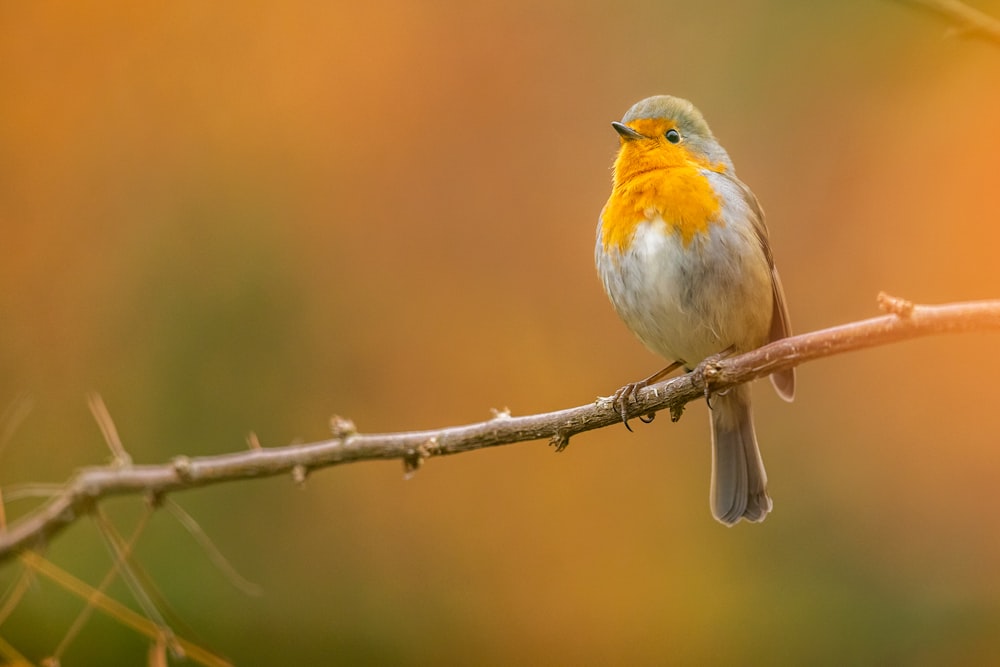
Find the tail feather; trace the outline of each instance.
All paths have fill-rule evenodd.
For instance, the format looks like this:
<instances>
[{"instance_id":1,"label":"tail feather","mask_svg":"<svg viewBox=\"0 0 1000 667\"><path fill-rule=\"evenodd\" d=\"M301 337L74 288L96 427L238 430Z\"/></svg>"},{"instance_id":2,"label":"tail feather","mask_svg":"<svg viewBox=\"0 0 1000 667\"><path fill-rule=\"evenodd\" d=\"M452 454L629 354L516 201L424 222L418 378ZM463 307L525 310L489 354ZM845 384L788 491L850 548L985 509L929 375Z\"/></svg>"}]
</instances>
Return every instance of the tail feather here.
<instances>
[{"instance_id":1,"label":"tail feather","mask_svg":"<svg viewBox=\"0 0 1000 667\"><path fill-rule=\"evenodd\" d=\"M727 525L733 525L742 518L755 522L762 521L773 506L767 492L767 479L755 436L752 418L749 386L742 385L730 389L727 393L713 397L711 415L713 453L712 460L711 510L717 520Z\"/></svg>"}]
</instances>

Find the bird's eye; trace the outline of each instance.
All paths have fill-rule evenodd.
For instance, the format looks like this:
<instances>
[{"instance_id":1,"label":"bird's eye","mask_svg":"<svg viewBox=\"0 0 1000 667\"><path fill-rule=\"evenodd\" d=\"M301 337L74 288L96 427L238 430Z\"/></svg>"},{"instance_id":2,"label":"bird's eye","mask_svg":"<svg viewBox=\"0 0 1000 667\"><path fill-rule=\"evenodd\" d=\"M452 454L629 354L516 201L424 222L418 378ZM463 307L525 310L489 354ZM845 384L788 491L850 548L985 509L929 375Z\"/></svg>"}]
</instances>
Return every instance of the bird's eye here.
<instances>
[{"instance_id":1,"label":"bird's eye","mask_svg":"<svg viewBox=\"0 0 1000 667\"><path fill-rule=\"evenodd\" d=\"M676 129L670 129L665 133L665 137L670 143L675 144L679 143L681 139L681 135L679 133Z\"/></svg>"}]
</instances>

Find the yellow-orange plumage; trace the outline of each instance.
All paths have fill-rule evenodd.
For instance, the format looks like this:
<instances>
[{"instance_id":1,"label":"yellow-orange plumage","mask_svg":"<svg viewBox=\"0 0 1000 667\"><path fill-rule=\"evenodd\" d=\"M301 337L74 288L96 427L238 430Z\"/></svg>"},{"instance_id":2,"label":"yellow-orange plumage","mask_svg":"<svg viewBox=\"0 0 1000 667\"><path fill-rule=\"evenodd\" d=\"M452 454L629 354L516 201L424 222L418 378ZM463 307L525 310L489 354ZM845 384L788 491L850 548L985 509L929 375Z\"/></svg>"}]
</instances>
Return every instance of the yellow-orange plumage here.
<instances>
[{"instance_id":1,"label":"yellow-orange plumage","mask_svg":"<svg viewBox=\"0 0 1000 667\"><path fill-rule=\"evenodd\" d=\"M705 232L710 224L721 223L719 198L701 172L702 168L722 173L726 168L723 163L713 163L667 141L663 135L675 125L663 119L640 119L629 123L629 127L652 140L640 142L621 140L622 145L614 165L613 191L602 213L602 242L606 249L624 250L632 237L636 226L641 222L659 217L666 221L671 231L680 235L685 247L697 235Z\"/></svg>"}]
</instances>

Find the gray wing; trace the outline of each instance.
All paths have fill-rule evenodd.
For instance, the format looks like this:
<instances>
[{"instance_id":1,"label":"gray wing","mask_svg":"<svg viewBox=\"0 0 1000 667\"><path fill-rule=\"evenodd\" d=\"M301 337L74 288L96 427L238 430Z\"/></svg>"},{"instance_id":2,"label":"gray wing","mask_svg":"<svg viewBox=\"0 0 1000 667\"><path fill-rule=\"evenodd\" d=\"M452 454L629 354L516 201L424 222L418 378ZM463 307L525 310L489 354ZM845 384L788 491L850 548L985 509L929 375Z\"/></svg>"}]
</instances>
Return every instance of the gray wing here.
<instances>
[{"instance_id":1,"label":"gray wing","mask_svg":"<svg viewBox=\"0 0 1000 667\"><path fill-rule=\"evenodd\" d=\"M772 317L768 341L774 341L791 336L790 319L780 278L775 266L768 238L768 231L765 223L763 210L755 195L742 181L729 174L723 174L737 184L753 214L753 223L755 234L770 267L773 299ZM795 373L793 368L772 373L771 381L780 397L790 402L794 398L795 382Z\"/></svg>"}]
</instances>

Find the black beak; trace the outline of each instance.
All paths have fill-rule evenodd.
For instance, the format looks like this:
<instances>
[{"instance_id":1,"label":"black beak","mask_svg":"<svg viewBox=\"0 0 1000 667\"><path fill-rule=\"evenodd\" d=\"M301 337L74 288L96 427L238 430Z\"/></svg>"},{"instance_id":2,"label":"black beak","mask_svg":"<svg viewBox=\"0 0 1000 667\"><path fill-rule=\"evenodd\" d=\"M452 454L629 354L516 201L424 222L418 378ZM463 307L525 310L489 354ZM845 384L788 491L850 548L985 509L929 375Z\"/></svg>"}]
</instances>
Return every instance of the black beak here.
<instances>
[{"instance_id":1,"label":"black beak","mask_svg":"<svg viewBox=\"0 0 1000 667\"><path fill-rule=\"evenodd\" d=\"M620 136L627 141L645 138L647 138L621 122L614 121L610 124Z\"/></svg>"}]
</instances>

